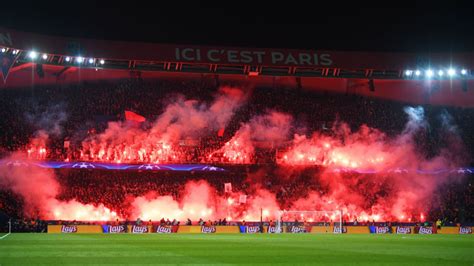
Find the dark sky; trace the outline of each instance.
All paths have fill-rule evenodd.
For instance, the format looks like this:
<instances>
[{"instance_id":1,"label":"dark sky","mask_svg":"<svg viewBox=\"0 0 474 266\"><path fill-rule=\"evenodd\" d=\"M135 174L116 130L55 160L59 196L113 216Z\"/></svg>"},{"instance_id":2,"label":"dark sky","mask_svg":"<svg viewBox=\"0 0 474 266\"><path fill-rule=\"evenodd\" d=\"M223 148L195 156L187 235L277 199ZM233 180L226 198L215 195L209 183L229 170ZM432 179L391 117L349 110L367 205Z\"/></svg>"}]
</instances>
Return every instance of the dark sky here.
<instances>
[{"instance_id":1,"label":"dark sky","mask_svg":"<svg viewBox=\"0 0 474 266\"><path fill-rule=\"evenodd\" d=\"M64 36L106 39L204 45L213 45L340 50L394 51L424 52L429 51L455 52L460 51L474 51L474 26L473 5L461 6L454 1L447 1L438 6L434 4L412 4L408 7L380 8L362 4L357 0L357 5L349 6L342 1L334 1L334 6L315 6L319 1L307 1L299 3L295 1L273 1L273 4L260 4L256 1L220 1L220 6L214 3L199 1L184 2L180 1L153 1L155 6L130 0L127 5L112 5L94 6L81 1L60 2L53 5L40 1L30 3L22 1L15 2L13 6L2 5L0 9L0 25L18 30ZM397 1L379 1L386 5L396 5Z\"/></svg>"}]
</instances>

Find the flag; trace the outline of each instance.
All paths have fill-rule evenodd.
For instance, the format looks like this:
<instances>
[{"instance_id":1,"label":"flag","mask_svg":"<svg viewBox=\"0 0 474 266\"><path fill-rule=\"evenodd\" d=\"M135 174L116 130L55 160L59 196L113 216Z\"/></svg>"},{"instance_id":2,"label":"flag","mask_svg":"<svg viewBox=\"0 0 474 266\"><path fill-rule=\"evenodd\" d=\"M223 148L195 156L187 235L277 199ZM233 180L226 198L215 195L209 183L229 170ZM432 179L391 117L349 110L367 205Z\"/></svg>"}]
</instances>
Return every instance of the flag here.
<instances>
[{"instance_id":1,"label":"flag","mask_svg":"<svg viewBox=\"0 0 474 266\"><path fill-rule=\"evenodd\" d=\"M145 117L142 116L136 113L131 111L125 110L125 116L126 120L131 121L140 122L144 122L146 120Z\"/></svg>"},{"instance_id":2,"label":"flag","mask_svg":"<svg viewBox=\"0 0 474 266\"><path fill-rule=\"evenodd\" d=\"M16 55L4 53L0 53L0 65L4 83L6 82L7 78L11 68L14 64L19 54Z\"/></svg>"},{"instance_id":3,"label":"flag","mask_svg":"<svg viewBox=\"0 0 474 266\"><path fill-rule=\"evenodd\" d=\"M228 193L232 192L232 184L230 183L225 183L224 185L225 189L226 194L227 193L230 192Z\"/></svg>"},{"instance_id":4,"label":"flag","mask_svg":"<svg viewBox=\"0 0 474 266\"><path fill-rule=\"evenodd\" d=\"M223 137L225 130L225 128L220 128L222 129L219 129L217 133L218 137Z\"/></svg>"}]
</instances>

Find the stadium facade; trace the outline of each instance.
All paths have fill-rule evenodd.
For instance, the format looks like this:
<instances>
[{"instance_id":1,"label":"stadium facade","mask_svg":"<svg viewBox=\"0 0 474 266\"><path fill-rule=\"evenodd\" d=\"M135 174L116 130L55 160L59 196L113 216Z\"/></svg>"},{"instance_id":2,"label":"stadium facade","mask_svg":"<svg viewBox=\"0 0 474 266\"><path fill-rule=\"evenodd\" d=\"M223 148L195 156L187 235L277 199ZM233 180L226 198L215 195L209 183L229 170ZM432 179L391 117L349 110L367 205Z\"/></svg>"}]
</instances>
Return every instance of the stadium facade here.
<instances>
[{"instance_id":1,"label":"stadium facade","mask_svg":"<svg viewBox=\"0 0 474 266\"><path fill-rule=\"evenodd\" d=\"M129 78L161 78L194 79L211 78L228 82L233 81L261 86L288 87L362 95L402 101L410 103L474 107L474 94L472 76L474 53L436 53L430 54L323 51L222 47L143 43L54 37L0 28L0 42L3 82L0 88L90 81Z\"/></svg>"}]
</instances>

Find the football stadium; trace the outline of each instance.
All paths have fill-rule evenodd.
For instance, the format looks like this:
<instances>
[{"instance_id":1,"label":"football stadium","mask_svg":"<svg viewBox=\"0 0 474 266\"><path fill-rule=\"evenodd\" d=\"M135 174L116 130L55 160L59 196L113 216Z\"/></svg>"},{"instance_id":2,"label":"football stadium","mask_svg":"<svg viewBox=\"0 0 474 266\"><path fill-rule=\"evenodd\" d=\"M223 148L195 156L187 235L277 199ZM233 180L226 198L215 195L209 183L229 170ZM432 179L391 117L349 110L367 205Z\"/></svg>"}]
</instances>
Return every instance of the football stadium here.
<instances>
[{"instance_id":1,"label":"football stadium","mask_svg":"<svg viewBox=\"0 0 474 266\"><path fill-rule=\"evenodd\" d=\"M0 27L0 118L0 265L133 264L243 264L474 265L474 254L474 52L372 52L192 44L177 44L63 36Z\"/></svg>"}]
</instances>

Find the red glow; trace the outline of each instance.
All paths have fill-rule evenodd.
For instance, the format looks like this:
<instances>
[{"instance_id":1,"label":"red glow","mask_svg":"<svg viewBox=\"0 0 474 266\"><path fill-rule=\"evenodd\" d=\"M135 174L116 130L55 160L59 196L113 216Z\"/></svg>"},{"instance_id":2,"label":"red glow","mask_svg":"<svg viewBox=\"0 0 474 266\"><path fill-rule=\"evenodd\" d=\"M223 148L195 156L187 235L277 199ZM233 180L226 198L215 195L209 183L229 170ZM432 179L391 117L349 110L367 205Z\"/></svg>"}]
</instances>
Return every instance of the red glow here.
<instances>
[{"instance_id":1,"label":"red glow","mask_svg":"<svg viewBox=\"0 0 474 266\"><path fill-rule=\"evenodd\" d=\"M316 134L310 140L305 137L297 137L293 140L293 144L289 149L282 153L279 164L301 165L319 165L339 167L362 168L378 168L383 167L384 157L388 156L388 154L383 146L376 147L362 142L354 142L349 145L341 143L339 140L329 138L329 137Z\"/></svg>"},{"instance_id":2,"label":"red glow","mask_svg":"<svg viewBox=\"0 0 474 266\"><path fill-rule=\"evenodd\" d=\"M401 135L390 138L378 130L364 126L354 132L344 123L334 127L331 134L292 135L292 117L283 113L269 111L242 124L233 137L215 150L202 150L202 160L221 163L249 164L254 162L257 149L278 149L275 172L267 169L249 174L251 194L246 203L233 204L244 191L224 197L204 181L200 182L190 181L177 198L157 194L151 191L152 195L139 195L130 199L129 217L121 217L113 207L98 203L94 205L80 203L80 199L64 202L56 200L60 189L53 172L38 171L12 172L8 168L2 178L8 178L7 184L16 184L11 188L26 199L25 207L31 205L40 210L43 218L97 220L124 218L160 219L164 217L171 219L199 218L214 219L230 216L236 219L259 219L261 207L273 218L283 205L296 210L342 210L346 220L375 221L386 221L396 219L403 221L408 217L417 217L421 211L426 212L426 204L439 184L443 184L444 177L433 178L426 175L407 175L387 171L399 167L413 170L422 167L432 168L455 164L441 155L431 161L416 153L412 136L420 122L412 117ZM235 110L240 104L241 93L228 91L219 96L208 106L193 100L177 99L176 103L170 104L149 130L114 122L103 133L91 136L82 142L81 159L97 161L152 163L189 162L185 147L196 147L195 140L207 136L226 126ZM381 170L381 174L355 174L342 171L328 171L312 172L308 179L319 187L313 190L308 190L305 183L299 180L300 173L289 166L322 165L332 170L351 168ZM39 133L26 148L29 159L44 159L51 152L47 150L48 135ZM279 185L276 191L272 185L263 189L264 182L252 182L266 179ZM334 214L326 215L332 220L339 218ZM277 198L282 193L284 202ZM236 100L232 93L240 95ZM425 219L422 213L420 219Z\"/></svg>"},{"instance_id":3,"label":"red glow","mask_svg":"<svg viewBox=\"0 0 474 266\"><path fill-rule=\"evenodd\" d=\"M200 137L205 136L225 127L234 112L242 103L245 97L243 90L225 87L220 89L213 102L207 107L195 100L187 100L180 96L173 103L168 105L163 113L154 122L152 128L147 130L138 127L132 127L126 123L110 123L106 131L98 135L94 135L82 142L81 161L104 161L120 163L184 163L188 162L186 150L192 150L197 144ZM228 151L223 156L232 162L248 162L244 154L238 154L240 143L235 139ZM203 155L211 160L218 156L211 151ZM238 151L233 154L233 150Z\"/></svg>"}]
</instances>

